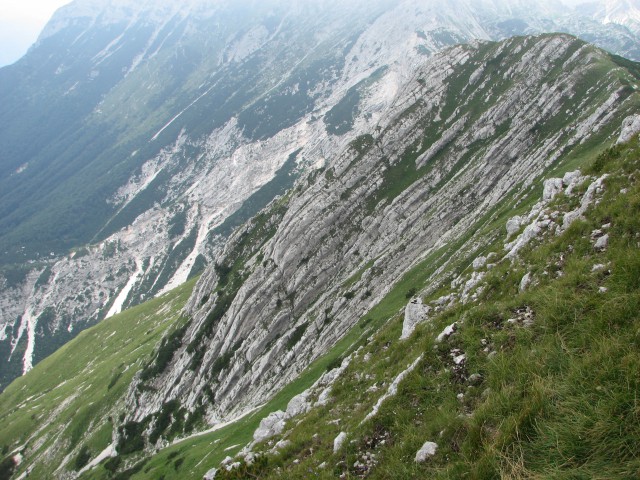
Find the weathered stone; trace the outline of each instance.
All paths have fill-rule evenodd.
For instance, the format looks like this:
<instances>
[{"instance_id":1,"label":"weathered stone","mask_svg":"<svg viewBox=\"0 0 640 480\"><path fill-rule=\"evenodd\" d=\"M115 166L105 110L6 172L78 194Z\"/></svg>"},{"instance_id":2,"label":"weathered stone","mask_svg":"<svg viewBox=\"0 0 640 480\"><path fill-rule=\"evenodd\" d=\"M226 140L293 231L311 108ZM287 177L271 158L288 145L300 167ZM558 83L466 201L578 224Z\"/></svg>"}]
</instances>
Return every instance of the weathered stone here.
<instances>
[{"instance_id":1,"label":"weathered stone","mask_svg":"<svg viewBox=\"0 0 640 480\"><path fill-rule=\"evenodd\" d=\"M447 338L453 334L455 332L457 324L455 321L454 323L448 326L437 336L436 341L438 343L442 342L445 338Z\"/></svg>"},{"instance_id":2,"label":"weathered stone","mask_svg":"<svg viewBox=\"0 0 640 480\"><path fill-rule=\"evenodd\" d=\"M628 141L640 132L640 114L635 114L628 117L623 121L620 134L616 142L616 144L624 143Z\"/></svg>"},{"instance_id":3,"label":"weathered stone","mask_svg":"<svg viewBox=\"0 0 640 480\"><path fill-rule=\"evenodd\" d=\"M581 172L580 170L576 170L574 171L565 173L563 177L562 182L564 187L568 187L577 182L582 178Z\"/></svg>"},{"instance_id":4,"label":"weathered stone","mask_svg":"<svg viewBox=\"0 0 640 480\"><path fill-rule=\"evenodd\" d=\"M345 432L341 432L334 440L333 445L333 450L334 454L338 452L342 447L347 437L347 435Z\"/></svg>"},{"instance_id":5,"label":"weathered stone","mask_svg":"<svg viewBox=\"0 0 640 480\"><path fill-rule=\"evenodd\" d=\"M259 426L254 433L253 438L255 442L260 442L279 434L284 430L286 416L285 412L277 411L270 414L261 421Z\"/></svg>"},{"instance_id":6,"label":"weathered stone","mask_svg":"<svg viewBox=\"0 0 640 480\"><path fill-rule=\"evenodd\" d=\"M312 407L308 399L310 392L306 391L296 396L289 401L285 414L285 418L290 418L307 412Z\"/></svg>"},{"instance_id":7,"label":"weathered stone","mask_svg":"<svg viewBox=\"0 0 640 480\"><path fill-rule=\"evenodd\" d=\"M487 257L481 256L474 259L472 266L474 270L478 270L485 266L487 262Z\"/></svg>"},{"instance_id":8,"label":"weathered stone","mask_svg":"<svg viewBox=\"0 0 640 480\"><path fill-rule=\"evenodd\" d=\"M209 470L208 470L204 476L203 475L203 480L214 480L218 470L217 468L213 468Z\"/></svg>"},{"instance_id":9,"label":"weathered stone","mask_svg":"<svg viewBox=\"0 0 640 480\"><path fill-rule=\"evenodd\" d=\"M409 337L415 328L417 324L425 320L430 312L432 307L423 304L421 298L414 298L409 302L405 308L405 312L402 333L400 338L405 339Z\"/></svg>"},{"instance_id":10,"label":"weathered stone","mask_svg":"<svg viewBox=\"0 0 640 480\"><path fill-rule=\"evenodd\" d=\"M532 277L530 272L527 272L522 278L519 285L519 291L522 292L526 290L530 285L532 281Z\"/></svg>"},{"instance_id":11,"label":"weathered stone","mask_svg":"<svg viewBox=\"0 0 640 480\"><path fill-rule=\"evenodd\" d=\"M607 249L608 248L609 240L609 236L607 233L596 240L594 247L596 250L602 251Z\"/></svg>"},{"instance_id":12,"label":"weathered stone","mask_svg":"<svg viewBox=\"0 0 640 480\"><path fill-rule=\"evenodd\" d=\"M509 219L506 224L506 228L508 237L510 237L516 233L518 232L522 225L524 220L521 216L516 216Z\"/></svg>"},{"instance_id":13,"label":"weathered stone","mask_svg":"<svg viewBox=\"0 0 640 480\"><path fill-rule=\"evenodd\" d=\"M563 191L563 180L559 178L551 178L544 181L543 201L548 201L552 200L555 196Z\"/></svg>"},{"instance_id":14,"label":"weathered stone","mask_svg":"<svg viewBox=\"0 0 640 480\"><path fill-rule=\"evenodd\" d=\"M423 463L429 458L435 456L436 452L437 452L438 446L436 443L428 441L420 448L416 454L415 458L415 462L419 463Z\"/></svg>"}]
</instances>

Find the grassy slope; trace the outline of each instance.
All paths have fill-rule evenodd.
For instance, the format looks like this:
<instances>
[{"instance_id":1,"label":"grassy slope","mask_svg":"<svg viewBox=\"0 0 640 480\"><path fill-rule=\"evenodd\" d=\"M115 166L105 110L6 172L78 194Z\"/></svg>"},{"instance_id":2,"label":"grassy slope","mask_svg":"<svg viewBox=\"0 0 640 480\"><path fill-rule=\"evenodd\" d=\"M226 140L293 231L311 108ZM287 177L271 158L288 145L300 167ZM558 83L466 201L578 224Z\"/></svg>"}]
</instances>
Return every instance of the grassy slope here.
<instances>
[{"instance_id":1,"label":"grassy slope","mask_svg":"<svg viewBox=\"0 0 640 480\"><path fill-rule=\"evenodd\" d=\"M257 478L351 478L528 478L637 478L640 473L640 409L638 405L640 354L640 149L637 143L601 157L592 169L592 174L611 173L602 202L560 237L551 236L526 250L516 263L504 262L488 272L486 290L480 302L447 310L418 328L409 341L399 341L402 321L398 315L365 348L333 388L333 402L291 422L286 435L291 445L248 471ZM386 401L376 417L359 425L391 380L420 354L425 354L417 369L401 383L398 395ZM610 246L605 252L594 251L591 232L610 222ZM412 460L424 441L434 441L440 446L435 457L421 465ZM532 327L506 322L527 306L536 318ZM433 338L453 321L464 322L452 337L438 345ZM539 283L521 294L517 288L524 272L532 272ZM353 467L367 451L375 453L378 465L370 469ZM333 455L333 440L341 430L349 433L349 441L341 451ZM454 367L450 351L456 347L468 355L463 369ZM575 197L556 200L559 211L575 207ZM482 381L473 385L467 378L473 373L481 373ZM222 478L250 478L247 472L235 472ZM604 272L592 272L595 264L608 265ZM376 394L367 390L374 383L381 387ZM491 357L484 351L485 345L497 353ZM364 360L365 353L371 353L371 361Z\"/></svg>"},{"instance_id":2,"label":"grassy slope","mask_svg":"<svg viewBox=\"0 0 640 480\"><path fill-rule=\"evenodd\" d=\"M17 448L28 450L24 460L31 463L47 449L53 446L45 465L40 464L30 475L34 478L47 478L68 454L75 457L83 446L87 446L92 458L111 444L112 426L108 416L117 415L120 400L125 393L132 378L148 358L164 333L185 320L180 313L193 288L194 280L165 295L106 320L86 331L39 364L28 374L15 380L0 397L0 441L10 452ZM43 440L43 444L36 446L37 440Z\"/></svg>"}]
</instances>

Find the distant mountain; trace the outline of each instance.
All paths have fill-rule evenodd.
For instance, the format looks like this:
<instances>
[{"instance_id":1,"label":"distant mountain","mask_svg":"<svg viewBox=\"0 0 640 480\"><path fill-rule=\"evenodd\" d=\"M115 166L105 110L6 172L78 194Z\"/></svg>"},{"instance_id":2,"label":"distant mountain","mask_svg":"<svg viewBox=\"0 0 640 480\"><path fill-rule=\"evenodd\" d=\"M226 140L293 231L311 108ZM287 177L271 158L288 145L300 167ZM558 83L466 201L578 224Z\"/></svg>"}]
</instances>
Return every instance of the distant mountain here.
<instances>
[{"instance_id":1,"label":"distant mountain","mask_svg":"<svg viewBox=\"0 0 640 480\"><path fill-rule=\"evenodd\" d=\"M395 1L217 1L159 2L78 0L59 10L28 54L16 64L0 69L0 306L1 386L30 368L88 325L172 288L216 262L226 239L234 229L292 186L295 179L328 165L354 138L372 132L392 105L399 88L416 75L416 69L435 53L454 44L551 31L569 32L631 59L640 58L638 35L629 28L551 1L531 3L517 0ZM376 98L366 117L360 116L363 98Z\"/></svg>"}]
</instances>

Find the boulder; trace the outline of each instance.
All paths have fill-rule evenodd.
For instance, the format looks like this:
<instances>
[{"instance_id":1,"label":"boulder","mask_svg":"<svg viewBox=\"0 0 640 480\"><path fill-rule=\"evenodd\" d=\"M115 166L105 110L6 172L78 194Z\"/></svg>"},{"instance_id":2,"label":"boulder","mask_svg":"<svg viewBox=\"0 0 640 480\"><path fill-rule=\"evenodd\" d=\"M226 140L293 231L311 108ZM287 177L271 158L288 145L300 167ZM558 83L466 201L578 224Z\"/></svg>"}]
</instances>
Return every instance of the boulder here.
<instances>
[{"instance_id":1,"label":"boulder","mask_svg":"<svg viewBox=\"0 0 640 480\"><path fill-rule=\"evenodd\" d=\"M416 454L415 458L415 462L419 463L423 463L429 458L435 455L438 447L436 443L428 441L420 448Z\"/></svg>"},{"instance_id":2,"label":"boulder","mask_svg":"<svg viewBox=\"0 0 640 480\"><path fill-rule=\"evenodd\" d=\"M286 415L284 411L277 411L271 413L261 421L259 426L254 433L253 437L255 442L260 442L279 434L284 430Z\"/></svg>"},{"instance_id":3,"label":"boulder","mask_svg":"<svg viewBox=\"0 0 640 480\"><path fill-rule=\"evenodd\" d=\"M347 437L347 435L345 432L341 432L334 440L333 450L334 454L338 452L341 448L345 441Z\"/></svg>"},{"instance_id":4,"label":"boulder","mask_svg":"<svg viewBox=\"0 0 640 480\"><path fill-rule=\"evenodd\" d=\"M415 328L416 325L426 319L432 308L423 304L421 298L415 298L406 306L402 332L400 339L405 339L409 337Z\"/></svg>"},{"instance_id":5,"label":"boulder","mask_svg":"<svg viewBox=\"0 0 640 480\"><path fill-rule=\"evenodd\" d=\"M563 179L557 178L551 178L544 181L543 200L546 201L550 201L558 194L563 191Z\"/></svg>"}]
</instances>

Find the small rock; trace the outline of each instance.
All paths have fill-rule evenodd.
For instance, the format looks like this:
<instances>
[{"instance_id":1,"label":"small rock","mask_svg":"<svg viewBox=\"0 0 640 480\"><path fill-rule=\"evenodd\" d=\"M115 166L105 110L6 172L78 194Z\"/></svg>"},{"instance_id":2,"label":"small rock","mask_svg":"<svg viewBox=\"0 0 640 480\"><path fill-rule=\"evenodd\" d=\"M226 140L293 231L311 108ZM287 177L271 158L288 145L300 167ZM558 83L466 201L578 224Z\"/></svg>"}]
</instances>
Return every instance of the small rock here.
<instances>
[{"instance_id":1,"label":"small rock","mask_svg":"<svg viewBox=\"0 0 640 480\"><path fill-rule=\"evenodd\" d=\"M563 180L559 178L552 178L544 181L543 200L546 201L550 201L558 194L563 191Z\"/></svg>"},{"instance_id":2,"label":"small rock","mask_svg":"<svg viewBox=\"0 0 640 480\"><path fill-rule=\"evenodd\" d=\"M431 442L426 442L416 454L415 462L419 463L423 463L429 458L435 455L438 447L437 443Z\"/></svg>"},{"instance_id":3,"label":"small rock","mask_svg":"<svg viewBox=\"0 0 640 480\"><path fill-rule=\"evenodd\" d=\"M347 435L345 432L341 432L334 440L333 449L334 454L338 452L341 448L345 441L347 437Z\"/></svg>"},{"instance_id":4,"label":"small rock","mask_svg":"<svg viewBox=\"0 0 640 480\"><path fill-rule=\"evenodd\" d=\"M287 440L281 440L277 442L274 447L276 450L280 450L285 448L291 445L291 441Z\"/></svg>"},{"instance_id":5,"label":"small rock","mask_svg":"<svg viewBox=\"0 0 640 480\"><path fill-rule=\"evenodd\" d=\"M326 468L327 464L326 462L322 462L317 468L322 469Z\"/></svg>"},{"instance_id":6,"label":"small rock","mask_svg":"<svg viewBox=\"0 0 640 480\"><path fill-rule=\"evenodd\" d=\"M497 352L496 351L492 351L488 354L487 358L489 359L493 359L497 354Z\"/></svg>"},{"instance_id":7,"label":"small rock","mask_svg":"<svg viewBox=\"0 0 640 480\"><path fill-rule=\"evenodd\" d=\"M208 470L205 475L204 474L203 480L214 480L218 470L217 468L213 468L209 470Z\"/></svg>"},{"instance_id":8,"label":"small rock","mask_svg":"<svg viewBox=\"0 0 640 480\"><path fill-rule=\"evenodd\" d=\"M456 330L457 322L454 322L454 323L448 326L440 333L436 339L436 342L439 343L453 334Z\"/></svg>"},{"instance_id":9,"label":"small rock","mask_svg":"<svg viewBox=\"0 0 640 480\"><path fill-rule=\"evenodd\" d=\"M519 285L519 291L522 292L526 290L531 284L532 281L532 277L530 271L523 276Z\"/></svg>"},{"instance_id":10,"label":"small rock","mask_svg":"<svg viewBox=\"0 0 640 480\"><path fill-rule=\"evenodd\" d=\"M469 383L472 385L476 385L482 382L482 375L477 373L473 373L469 378Z\"/></svg>"},{"instance_id":11,"label":"small rock","mask_svg":"<svg viewBox=\"0 0 640 480\"><path fill-rule=\"evenodd\" d=\"M472 264L474 270L478 270L486 265L487 261L487 258L483 256L479 256L481 257L477 257L473 262L473 266Z\"/></svg>"},{"instance_id":12,"label":"small rock","mask_svg":"<svg viewBox=\"0 0 640 480\"><path fill-rule=\"evenodd\" d=\"M595 249L601 251L606 250L608 246L609 236L610 235L606 234L599 238L596 242L594 246Z\"/></svg>"},{"instance_id":13,"label":"small rock","mask_svg":"<svg viewBox=\"0 0 640 480\"><path fill-rule=\"evenodd\" d=\"M566 174L563 177L562 182L565 187L567 187L577 182L581 177L581 172L580 170L576 170L576 171L564 173Z\"/></svg>"},{"instance_id":14,"label":"small rock","mask_svg":"<svg viewBox=\"0 0 640 480\"><path fill-rule=\"evenodd\" d=\"M603 271L606 267L606 265L602 264L596 264L592 267L591 272L598 272Z\"/></svg>"},{"instance_id":15,"label":"small rock","mask_svg":"<svg viewBox=\"0 0 640 480\"><path fill-rule=\"evenodd\" d=\"M608 291L609 290L605 287L599 287L599 292L602 293L607 293Z\"/></svg>"},{"instance_id":16,"label":"small rock","mask_svg":"<svg viewBox=\"0 0 640 480\"><path fill-rule=\"evenodd\" d=\"M363 356L363 360L366 362L368 362L370 361L372 357L371 353L367 352L369 353L366 353L364 357Z\"/></svg>"},{"instance_id":17,"label":"small rock","mask_svg":"<svg viewBox=\"0 0 640 480\"><path fill-rule=\"evenodd\" d=\"M465 362L466 358L466 354L460 354L462 355L455 356L453 359L454 363L457 365L459 365Z\"/></svg>"}]
</instances>

